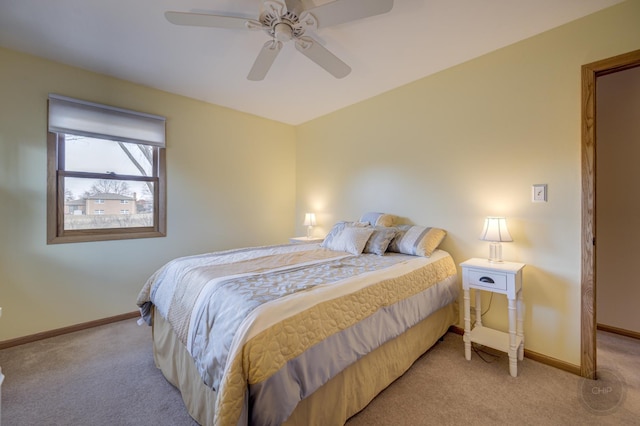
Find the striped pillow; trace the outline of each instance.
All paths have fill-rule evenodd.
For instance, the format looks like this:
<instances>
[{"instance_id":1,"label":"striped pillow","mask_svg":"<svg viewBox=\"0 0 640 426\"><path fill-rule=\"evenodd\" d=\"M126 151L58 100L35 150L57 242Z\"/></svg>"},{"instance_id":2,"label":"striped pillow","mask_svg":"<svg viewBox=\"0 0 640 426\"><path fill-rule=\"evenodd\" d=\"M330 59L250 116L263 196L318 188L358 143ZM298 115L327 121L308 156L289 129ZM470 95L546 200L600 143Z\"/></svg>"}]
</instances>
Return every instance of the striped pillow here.
<instances>
[{"instance_id":1,"label":"striped pillow","mask_svg":"<svg viewBox=\"0 0 640 426\"><path fill-rule=\"evenodd\" d=\"M429 257L440 244L446 236L446 231L440 228L428 227L413 225L400 225L398 229L396 236L390 244L388 250L394 252L411 255Z\"/></svg>"}]
</instances>

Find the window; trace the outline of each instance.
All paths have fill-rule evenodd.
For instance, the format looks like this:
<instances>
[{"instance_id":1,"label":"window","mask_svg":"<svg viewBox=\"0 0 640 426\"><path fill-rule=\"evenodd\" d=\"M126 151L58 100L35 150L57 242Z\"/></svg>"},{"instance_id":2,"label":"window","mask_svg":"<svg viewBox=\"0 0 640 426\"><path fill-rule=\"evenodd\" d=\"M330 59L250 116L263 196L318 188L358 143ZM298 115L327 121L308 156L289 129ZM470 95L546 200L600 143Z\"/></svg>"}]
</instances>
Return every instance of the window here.
<instances>
[{"instance_id":1,"label":"window","mask_svg":"<svg viewBox=\"0 0 640 426\"><path fill-rule=\"evenodd\" d=\"M62 243L166 236L165 121L162 117L92 103L50 94L49 101L47 228L47 243Z\"/></svg>"}]
</instances>

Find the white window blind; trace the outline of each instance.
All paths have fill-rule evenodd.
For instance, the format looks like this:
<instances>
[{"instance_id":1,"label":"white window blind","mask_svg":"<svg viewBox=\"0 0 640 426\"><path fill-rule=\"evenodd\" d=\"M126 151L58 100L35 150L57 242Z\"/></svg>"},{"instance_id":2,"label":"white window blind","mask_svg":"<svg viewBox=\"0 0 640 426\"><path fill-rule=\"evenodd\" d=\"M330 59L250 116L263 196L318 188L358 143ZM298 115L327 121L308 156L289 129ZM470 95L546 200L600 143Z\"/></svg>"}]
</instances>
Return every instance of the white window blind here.
<instances>
[{"instance_id":1,"label":"white window blind","mask_svg":"<svg viewBox=\"0 0 640 426\"><path fill-rule=\"evenodd\" d=\"M150 145L165 148L165 117L118 108L75 99L49 93L49 131L55 133L67 133L91 137Z\"/></svg>"}]
</instances>

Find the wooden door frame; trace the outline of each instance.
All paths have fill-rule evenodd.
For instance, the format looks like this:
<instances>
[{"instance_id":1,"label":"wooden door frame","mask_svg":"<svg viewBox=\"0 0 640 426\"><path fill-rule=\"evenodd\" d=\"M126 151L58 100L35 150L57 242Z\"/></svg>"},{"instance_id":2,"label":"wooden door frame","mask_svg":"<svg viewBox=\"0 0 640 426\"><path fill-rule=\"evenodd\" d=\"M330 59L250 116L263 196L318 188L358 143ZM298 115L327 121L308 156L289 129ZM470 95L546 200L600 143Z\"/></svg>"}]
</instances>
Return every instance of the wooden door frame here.
<instances>
[{"instance_id":1,"label":"wooden door frame","mask_svg":"<svg viewBox=\"0 0 640 426\"><path fill-rule=\"evenodd\" d=\"M581 362L580 375L595 380L597 366L596 351L596 252L595 248L596 240L596 193L595 189L596 179L596 85L597 77L640 66L640 50L631 52L588 64L582 66L582 143L581 147L582 171L582 218L581 295Z\"/></svg>"}]
</instances>

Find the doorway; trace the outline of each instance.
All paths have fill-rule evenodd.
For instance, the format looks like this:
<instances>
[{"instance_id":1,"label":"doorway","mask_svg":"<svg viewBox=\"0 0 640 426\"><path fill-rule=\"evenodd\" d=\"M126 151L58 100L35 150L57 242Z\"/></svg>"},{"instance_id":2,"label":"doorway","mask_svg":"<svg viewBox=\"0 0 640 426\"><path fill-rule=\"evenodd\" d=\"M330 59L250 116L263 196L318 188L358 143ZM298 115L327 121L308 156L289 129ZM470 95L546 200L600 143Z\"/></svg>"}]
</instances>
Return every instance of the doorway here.
<instances>
[{"instance_id":1,"label":"doorway","mask_svg":"<svg viewBox=\"0 0 640 426\"><path fill-rule=\"evenodd\" d=\"M632 52L582 66L582 145L581 149L582 175L582 243L581 296L581 376L594 380L597 367L596 347L596 295L595 250L597 230L595 217L596 213L596 145L596 86L598 77L640 66L640 50Z\"/></svg>"}]
</instances>

